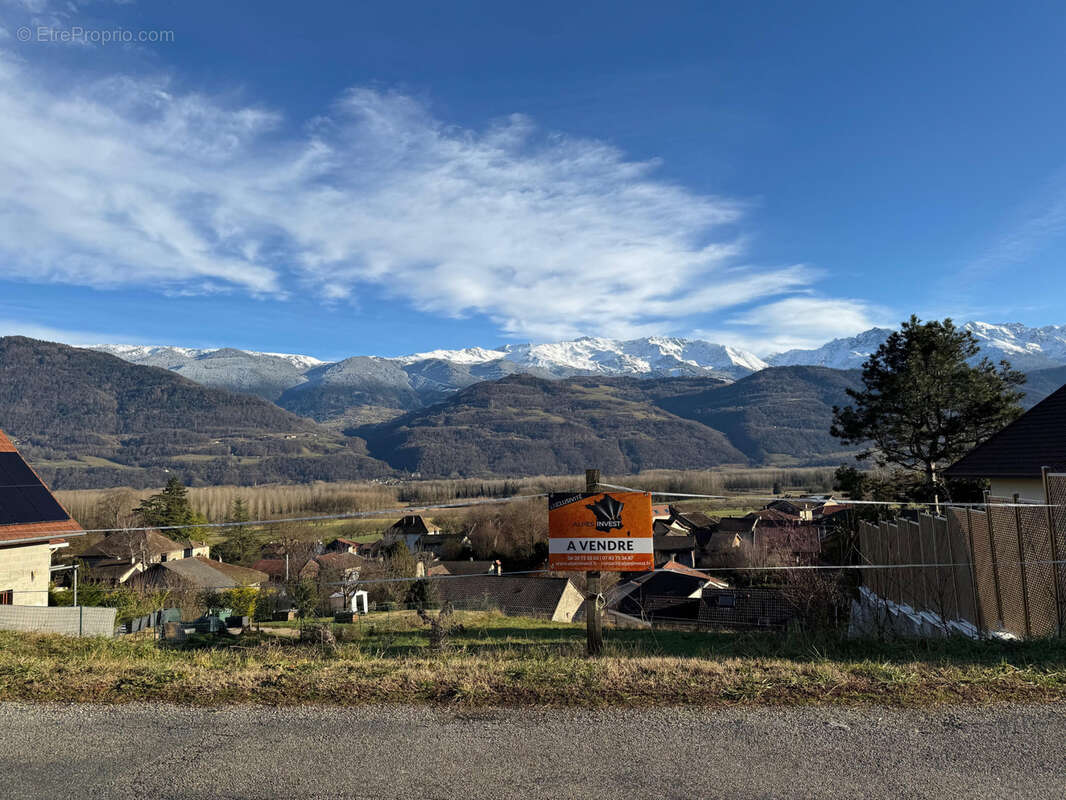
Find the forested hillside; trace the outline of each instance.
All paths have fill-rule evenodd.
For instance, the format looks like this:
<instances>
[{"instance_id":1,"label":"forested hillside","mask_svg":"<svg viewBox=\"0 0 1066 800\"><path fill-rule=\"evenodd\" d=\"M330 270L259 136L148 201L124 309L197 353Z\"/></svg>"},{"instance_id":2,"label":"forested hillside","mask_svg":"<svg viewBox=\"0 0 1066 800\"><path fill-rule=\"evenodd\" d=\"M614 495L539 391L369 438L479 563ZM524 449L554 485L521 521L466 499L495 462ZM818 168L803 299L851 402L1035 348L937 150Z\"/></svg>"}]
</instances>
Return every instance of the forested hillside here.
<instances>
[{"instance_id":1,"label":"forested hillside","mask_svg":"<svg viewBox=\"0 0 1066 800\"><path fill-rule=\"evenodd\" d=\"M103 353L19 337L0 337L0 427L17 439L24 452L54 486L158 485L175 472L190 484L352 478L382 474L388 468L368 457L362 440L341 437L257 397L204 387L162 368L137 366Z\"/></svg>"},{"instance_id":2,"label":"forested hillside","mask_svg":"<svg viewBox=\"0 0 1066 800\"><path fill-rule=\"evenodd\" d=\"M828 463L846 458L851 453L829 434L833 405L847 405L846 389L859 387L862 374L856 370L844 371L821 367L791 366L766 369L726 386L714 387L697 394L682 394L661 399L658 405L673 413L722 431L736 447L755 463Z\"/></svg>"},{"instance_id":3,"label":"forested hillside","mask_svg":"<svg viewBox=\"0 0 1066 800\"><path fill-rule=\"evenodd\" d=\"M860 372L805 366L766 368L734 382L712 377L573 377L559 380L520 374L474 383L459 391L442 387L476 380L472 373L457 374L452 364L427 358L414 368L382 359L353 359L312 369L316 378L283 393L288 406L308 416L298 416L256 396L205 387L165 369L132 364L108 354L16 337L0 338L0 427L16 438L46 479L60 488L120 485L157 486L176 473L190 485L343 480L412 473L427 477L496 476L572 473L593 465L611 473L660 468L686 469L728 465L824 465L845 462L851 453L828 434L833 406L847 403L846 388L859 386ZM1026 403L1030 405L1066 381L1064 367L1030 373ZM381 420L340 431L345 419ZM329 418L328 428L307 417Z\"/></svg>"},{"instance_id":4,"label":"forested hillside","mask_svg":"<svg viewBox=\"0 0 1066 800\"><path fill-rule=\"evenodd\" d=\"M633 379L601 379L581 378L553 381L523 375L474 385L439 404L404 416L383 425L359 429L374 455L397 468L432 475L522 475L578 472L592 463L607 472L628 472L654 468L690 468L729 463L746 464L747 460L720 432L678 417L646 401L641 381Z\"/></svg>"}]
</instances>

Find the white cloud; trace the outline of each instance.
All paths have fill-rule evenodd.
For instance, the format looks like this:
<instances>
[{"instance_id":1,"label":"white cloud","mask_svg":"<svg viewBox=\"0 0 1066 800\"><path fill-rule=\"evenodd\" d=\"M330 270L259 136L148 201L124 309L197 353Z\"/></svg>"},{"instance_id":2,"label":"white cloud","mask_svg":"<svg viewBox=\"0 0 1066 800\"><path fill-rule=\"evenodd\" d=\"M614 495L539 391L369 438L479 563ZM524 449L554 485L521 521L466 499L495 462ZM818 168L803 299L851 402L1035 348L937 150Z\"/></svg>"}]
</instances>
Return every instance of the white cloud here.
<instances>
[{"instance_id":1,"label":"white cloud","mask_svg":"<svg viewBox=\"0 0 1066 800\"><path fill-rule=\"evenodd\" d=\"M816 348L835 338L849 337L874 327L895 327L898 323L887 310L860 300L827 298L807 295L801 295L770 302L736 315L725 321L733 327L727 331L701 331L700 335L706 338L716 338L736 344L763 356L796 348Z\"/></svg>"},{"instance_id":2,"label":"white cloud","mask_svg":"<svg viewBox=\"0 0 1066 800\"><path fill-rule=\"evenodd\" d=\"M551 339L588 333L619 336L676 331L682 319L805 289L817 275L807 267L738 267L744 249L731 226L742 219L742 203L699 194L657 177L655 163L632 161L607 143L540 132L529 118L513 115L480 132L448 126L433 117L426 106L405 95L355 88L297 136L286 132L284 119L270 109L235 107L201 94L178 92L166 80L118 77L55 91L0 51L0 258L8 277L106 287L133 284L174 292L242 291L274 298L302 290L334 303L359 296L368 285L431 313L456 316L486 313L510 335Z\"/></svg>"}]
</instances>

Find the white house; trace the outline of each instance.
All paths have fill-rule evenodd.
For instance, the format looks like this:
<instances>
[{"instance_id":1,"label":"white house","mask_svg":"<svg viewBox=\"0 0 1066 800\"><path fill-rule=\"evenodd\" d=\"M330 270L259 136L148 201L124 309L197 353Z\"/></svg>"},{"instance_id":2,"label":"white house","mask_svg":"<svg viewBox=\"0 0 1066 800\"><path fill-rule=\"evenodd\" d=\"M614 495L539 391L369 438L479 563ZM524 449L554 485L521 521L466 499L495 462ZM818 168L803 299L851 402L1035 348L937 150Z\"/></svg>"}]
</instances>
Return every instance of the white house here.
<instances>
[{"instance_id":1,"label":"white house","mask_svg":"<svg viewBox=\"0 0 1066 800\"><path fill-rule=\"evenodd\" d=\"M63 537L65 533L81 532L81 528L55 499L48 488L22 457L8 437L0 430L0 605L47 606L52 552L67 545Z\"/></svg>"}]
</instances>

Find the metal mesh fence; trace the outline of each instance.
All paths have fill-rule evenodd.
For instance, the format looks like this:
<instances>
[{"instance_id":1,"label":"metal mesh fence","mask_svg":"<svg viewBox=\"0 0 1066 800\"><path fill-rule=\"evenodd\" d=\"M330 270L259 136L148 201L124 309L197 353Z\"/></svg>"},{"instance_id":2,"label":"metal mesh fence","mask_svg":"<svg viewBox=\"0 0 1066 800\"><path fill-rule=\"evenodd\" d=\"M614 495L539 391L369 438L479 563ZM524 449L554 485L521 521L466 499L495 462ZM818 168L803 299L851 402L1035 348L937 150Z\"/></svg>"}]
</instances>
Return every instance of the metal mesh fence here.
<instances>
[{"instance_id":1,"label":"metal mesh fence","mask_svg":"<svg viewBox=\"0 0 1066 800\"><path fill-rule=\"evenodd\" d=\"M1027 506L1011 498L990 498L985 510L950 508L945 519L928 515L877 524L862 523L859 542L866 564L899 565L897 569L872 569L864 572L863 583L878 596L920 611L931 611L946 620L955 619L970 621L980 630L1004 631L1020 637L1039 637L1060 634L1066 605L1062 595L1066 570L1060 562L1066 549L1066 507L1066 493L1066 474L1048 477L1048 498L1053 507Z\"/></svg>"},{"instance_id":2,"label":"metal mesh fence","mask_svg":"<svg viewBox=\"0 0 1066 800\"><path fill-rule=\"evenodd\" d=\"M1052 507L1048 509L1049 525L1051 529L1051 544L1055 561L1066 560L1066 474L1053 474L1047 476L1047 498ZM1066 625L1066 564L1054 564L1053 575L1055 581L1058 604L1058 618L1061 631Z\"/></svg>"},{"instance_id":3,"label":"metal mesh fence","mask_svg":"<svg viewBox=\"0 0 1066 800\"><path fill-rule=\"evenodd\" d=\"M994 504L1011 503L1012 499L990 497L987 515L998 580L998 587L1002 610L1003 630L1018 636L1028 636L1028 596L1022 585L1026 577L1021 562L1018 532L1013 508Z\"/></svg>"},{"instance_id":4,"label":"metal mesh fence","mask_svg":"<svg viewBox=\"0 0 1066 800\"><path fill-rule=\"evenodd\" d=\"M1046 508L1015 507L1015 528L1019 533L1022 567L1025 573L1024 589L1026 593L1029 635L1038 637L1057 634L1059 626L1054 569L1052 558L1051 532Z\"/></svg>"},{"instance_id":5,"label":"metal mesh fence","mask_svg":"<svg viewBox=\"0 0 1066 800\"><path fill-rule=\"evenodd\" d=\"M979 629L983 627L983 620L978 604L976 588L974 556L971 547L968 527L965 524L965 511L958 509L949 509L944 525L944 536L950 555L949 562L955 565L952 569L953 586L957 600L957 617L969 621Z\"/></svg>"}]
</instances>

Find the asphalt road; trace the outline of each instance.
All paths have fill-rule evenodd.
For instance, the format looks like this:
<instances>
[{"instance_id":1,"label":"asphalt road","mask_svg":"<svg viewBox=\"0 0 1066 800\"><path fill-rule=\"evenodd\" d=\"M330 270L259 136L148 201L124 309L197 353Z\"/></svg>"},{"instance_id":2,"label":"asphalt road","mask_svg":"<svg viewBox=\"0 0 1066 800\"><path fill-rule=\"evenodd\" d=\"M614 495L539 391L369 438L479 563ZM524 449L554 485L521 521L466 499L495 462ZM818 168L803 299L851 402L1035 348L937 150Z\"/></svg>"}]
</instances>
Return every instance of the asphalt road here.
<instances>
[{"instance_id":1,"label":"asphalt road","mask_svg":"<svg viewBox=\"0 0 1066 800\"><path fill-rule=\"evenodd\" d=\"M1066 787L1066 707L968 709L922 712L864 709L805 708L710 711L684 709L583 711L579 710L432 710L423 708L295 709L241 707L207 710L145 705L119 707L0 704L0 797L7 798L432 798L704 798L865 797L888 798L1064 798Z\"/></svg>"}]
</instances>

